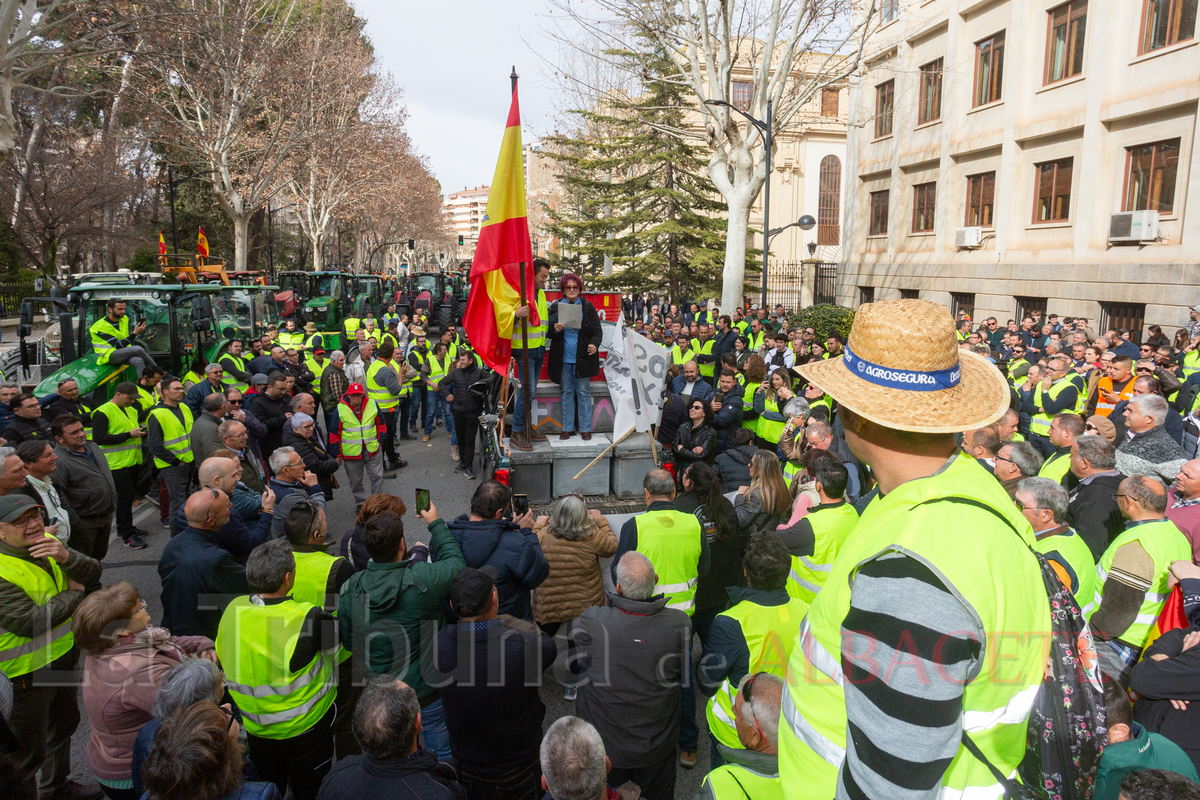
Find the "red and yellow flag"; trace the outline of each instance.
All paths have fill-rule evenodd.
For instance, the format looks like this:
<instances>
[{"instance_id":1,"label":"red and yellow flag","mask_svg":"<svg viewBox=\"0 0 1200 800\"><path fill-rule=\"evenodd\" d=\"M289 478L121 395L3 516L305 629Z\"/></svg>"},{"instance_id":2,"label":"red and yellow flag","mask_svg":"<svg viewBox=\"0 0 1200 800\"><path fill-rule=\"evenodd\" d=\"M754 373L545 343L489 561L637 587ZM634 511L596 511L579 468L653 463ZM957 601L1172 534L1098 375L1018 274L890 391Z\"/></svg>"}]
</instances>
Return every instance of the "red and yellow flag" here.
<instances>
[{"instance_id":1,"label":"red and yellow flag","mask_svg":"<svg viewBox=\"0 0 1200 800\"><path fill-rule=\"evenodd\" d=\"M515 308L526 303L520 296L520 273L523 264L527 298L533 294L533 274L531 241L527 221L518 94L514 90L499 157L488 199L470 275L471 290L462 323L469 339L484 362L499 372L506 373L511 355ZM539 324L535 303L530 303L530 325Z\"/></svg>"},{"instance_id":2,"label":"red and yellow flag","mask_svg":"<svg viewBox=\"0 0 1200 800\"><path fill-rule=\"evenodd\" d=\"M158 254L162 256L167 254L166 246L164 236L162 231L160 229L158 240Z\"/></svg>"},{"instance_id":3,"label":"red and yellow flag","mask_svg":"<svg viewBox=\"0 0 1200 800\"><path fill-rule=\"evenodd\" d=\"M202 256L207 258L210 254L208 241L201 225L199 229L197 244L197 253Z\"/></svg>"}]
</instances>

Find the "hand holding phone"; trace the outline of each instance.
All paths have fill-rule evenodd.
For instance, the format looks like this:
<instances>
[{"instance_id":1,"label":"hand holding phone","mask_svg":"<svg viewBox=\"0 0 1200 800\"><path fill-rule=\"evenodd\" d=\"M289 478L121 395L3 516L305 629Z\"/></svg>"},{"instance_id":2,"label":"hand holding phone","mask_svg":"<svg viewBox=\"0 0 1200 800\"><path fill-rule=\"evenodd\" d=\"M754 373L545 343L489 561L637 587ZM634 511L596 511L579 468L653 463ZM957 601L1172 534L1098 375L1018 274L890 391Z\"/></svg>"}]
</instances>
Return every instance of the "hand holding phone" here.
<instances>
[{"instance_id":1,"label":"hand holding phone","mask_svg":"<svg viewBox=\"0 0 1200 800\"><path fill-rule=\"evenodd\" d=\"M512 506L514 518L518 518L526 515L529 511L529 503L527 494L512 494Z\"/></svg>"},{"instance_id":2,"label":"hand holding phone","mask_svg":"<svg viewBox=\"0 0 1200 800\"><path fill-rule=\"evenodd\" d=\"M415 509L418 514L429 509L431 505L430 491L427 489L416 488Z\"/></svg>"}]
</instances>

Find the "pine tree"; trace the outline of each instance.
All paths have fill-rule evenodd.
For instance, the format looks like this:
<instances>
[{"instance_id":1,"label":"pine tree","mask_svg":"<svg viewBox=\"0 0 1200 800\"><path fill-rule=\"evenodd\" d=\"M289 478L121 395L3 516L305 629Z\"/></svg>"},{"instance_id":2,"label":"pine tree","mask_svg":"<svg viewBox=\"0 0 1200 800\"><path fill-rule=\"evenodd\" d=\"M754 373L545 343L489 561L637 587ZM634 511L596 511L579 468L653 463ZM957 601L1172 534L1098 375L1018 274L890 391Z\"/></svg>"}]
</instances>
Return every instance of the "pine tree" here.
<instances>
[{"instance_id":1,"label":"pine tree","mask_svg":"<svg viewBox=\"0 0 1200 800\"><path fill-rule=\"evenodd\" d=\"M672 299L720 297L725 248L726 205L707 176L707 160L698 148L667 131L681 129L695 112L687 89L671 79L673 67L666 58L654 61L655 71L646 81L644 94L635 101L604 109L575 111L584 132L577 136L549 138L549 154L559 161L563 200L558 211L548 210L551 233L561 241L560 267L598 277L605 253L613 256L613 275L595 279L597 287L647 293L667 291ZM747 275L754 273L756 261L754 251L747 251Z\"/></svg>"}]
</instances>

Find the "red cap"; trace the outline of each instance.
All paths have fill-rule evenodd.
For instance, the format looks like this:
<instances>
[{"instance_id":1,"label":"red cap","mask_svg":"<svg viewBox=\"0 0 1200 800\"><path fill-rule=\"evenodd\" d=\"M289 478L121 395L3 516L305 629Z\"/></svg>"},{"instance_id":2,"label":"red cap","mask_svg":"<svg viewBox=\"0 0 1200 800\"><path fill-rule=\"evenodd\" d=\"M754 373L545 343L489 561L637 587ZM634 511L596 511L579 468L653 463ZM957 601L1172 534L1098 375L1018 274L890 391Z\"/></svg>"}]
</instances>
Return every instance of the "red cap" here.
<instances>
[{"instance_id":1,"label":"red cap","mask_svg":"<svg viewBox=\"0 0 1200 800\"><path fill-rule=\"evenodd\" d=\"M365 394L364 388L361 384L357 383L351 383L346 391L347 394Z\"/></svg>"}]
</instances>

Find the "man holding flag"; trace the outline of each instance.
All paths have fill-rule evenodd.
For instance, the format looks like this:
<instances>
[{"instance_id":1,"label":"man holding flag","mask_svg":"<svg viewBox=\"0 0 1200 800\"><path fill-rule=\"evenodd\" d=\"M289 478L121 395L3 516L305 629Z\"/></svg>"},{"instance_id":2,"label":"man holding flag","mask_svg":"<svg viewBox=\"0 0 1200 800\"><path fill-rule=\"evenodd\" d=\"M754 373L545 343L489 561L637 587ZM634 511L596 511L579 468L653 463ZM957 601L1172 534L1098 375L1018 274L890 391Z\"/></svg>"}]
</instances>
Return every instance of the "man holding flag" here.
<instances>
[{"instance_id":1,"label":"man holding flag","mask_svg":"<svg viewBox=\"0 0 1200 800\"><path fill-rule=\"evenodd\" d=\"M521 377L513 414L513 422L510 446L522 450L531 450L533 441L545 441L547 437L538 431L530 424L526 432L525 401L525 392L535 392L544 359L548 316L547 302L544 290L550 271L550 265L545 259L534 259L534 290L536 294L536 315L540 320L540 324L528 324L527 340L517 337L513 354L517 361ZM530 306L526 304L515 309L514 315L517 319L530 317ZM528 353L528 367L526 372L520 365L524 364L522 350Z\"/></svg>"},{"instance_id":2,"label":"man holding flag","mask_svg":"<svg viewBox=\"0 0 1200 800\"><path fill-rule=\"evenodd\" d=\"M506 375L512 353L514 325L518 308L526 309L530 337L525 353L532 357L536 330L544 331L544 300L540 296L530 303L535 278L530 236L527 221L519 106L514 80L511 104L498 161L481 228L470 275L471 289L463 319L463 326L479 357L491 368ZM521 405L521 425L526 424ZM530 373L534 369L530 357Z\"/></svg>"}]
</instances>

